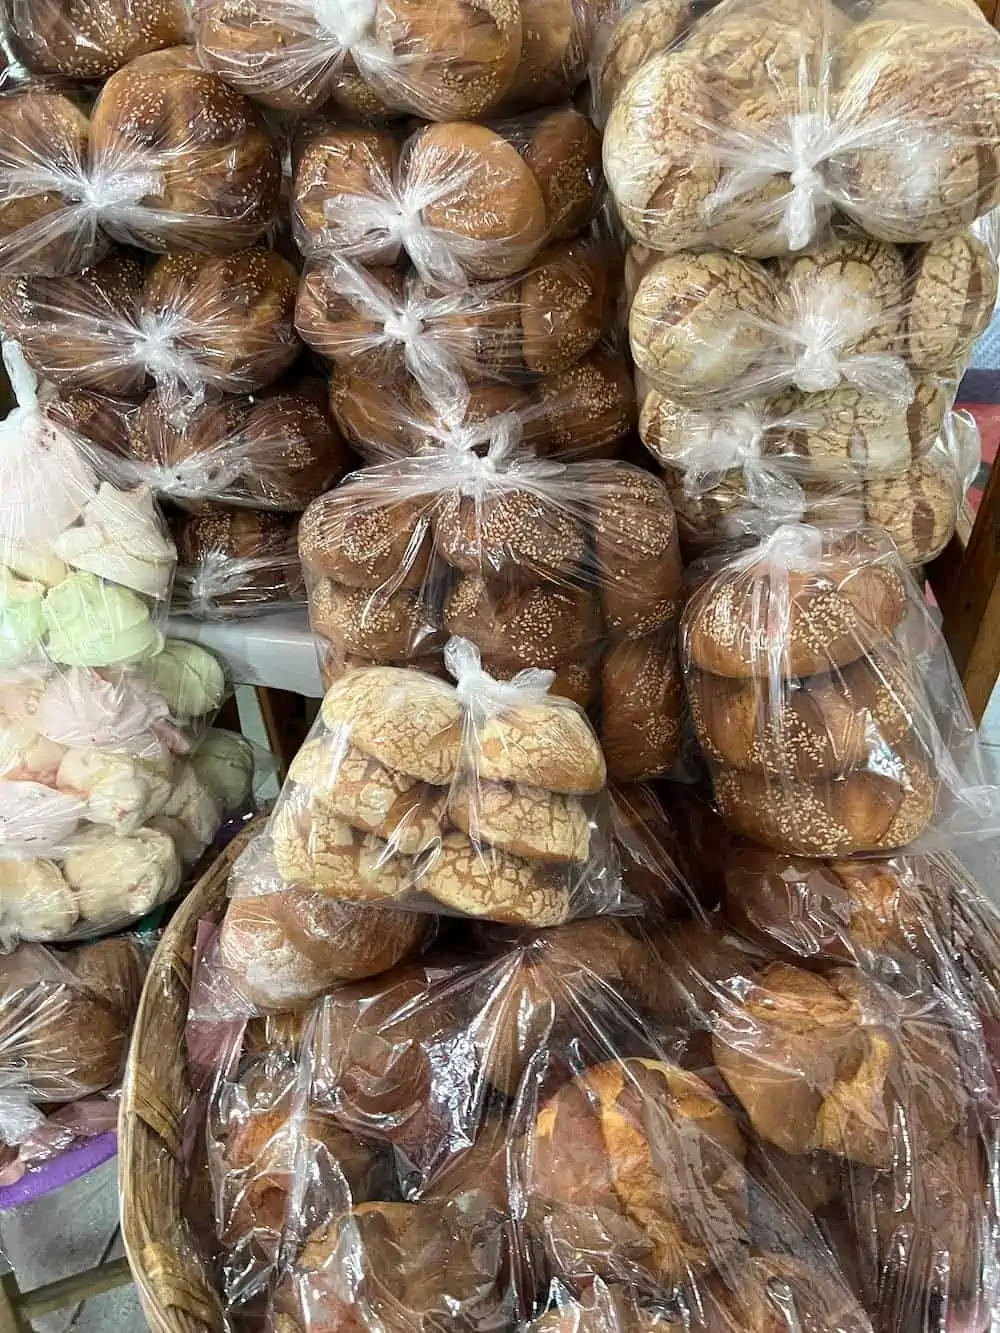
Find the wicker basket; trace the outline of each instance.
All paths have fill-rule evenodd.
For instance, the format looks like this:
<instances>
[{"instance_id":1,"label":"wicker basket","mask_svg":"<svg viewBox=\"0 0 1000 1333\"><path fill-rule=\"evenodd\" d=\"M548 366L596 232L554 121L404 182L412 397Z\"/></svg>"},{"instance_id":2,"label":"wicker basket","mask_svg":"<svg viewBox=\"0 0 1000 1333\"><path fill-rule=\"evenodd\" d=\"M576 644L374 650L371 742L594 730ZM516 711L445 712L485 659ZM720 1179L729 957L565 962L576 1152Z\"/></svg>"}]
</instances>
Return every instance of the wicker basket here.
<instances>
[{"instance_id":1,"label":"wicker basket","mask_svg":"<svg viewBox=\"0 0 1000 1333\"><path fill-rule=\"evenodd\" d=\"M245 829L200 878L166 928L153 959L140 1001L124 1079L119 1120L119 1182L124 1246L152 1333L216 1333L223 1328L223 1309L207 1266L201 1259L181 1210L186 1192L180 1142L184 1115L192 1095L188 1079L184 1034L189 998L192 952L198 920L224 903L230 866L256 829Z\"/></svg>"}]
</instances>

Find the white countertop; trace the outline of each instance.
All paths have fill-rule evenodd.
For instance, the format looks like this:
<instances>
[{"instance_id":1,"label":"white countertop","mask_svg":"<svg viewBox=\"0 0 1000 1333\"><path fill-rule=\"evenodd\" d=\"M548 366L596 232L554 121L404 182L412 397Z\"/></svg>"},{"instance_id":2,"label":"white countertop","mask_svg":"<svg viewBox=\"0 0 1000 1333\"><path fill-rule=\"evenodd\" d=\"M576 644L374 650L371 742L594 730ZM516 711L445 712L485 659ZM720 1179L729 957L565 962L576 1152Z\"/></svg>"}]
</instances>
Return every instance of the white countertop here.
<instances>
[{"instance_id":1,"label":"white countertop","mask_svg":"<svg viewBox=\"0 0 1000 1333\"><path fill-rule=\"evenodd\" d=\"M202 644L225 661L230 678L234 684L267 686L317 698L322 696L317 650L305 607L228 620L202 620L181 616L170 617L167 634Z\"/></svg>"}]
</instances>

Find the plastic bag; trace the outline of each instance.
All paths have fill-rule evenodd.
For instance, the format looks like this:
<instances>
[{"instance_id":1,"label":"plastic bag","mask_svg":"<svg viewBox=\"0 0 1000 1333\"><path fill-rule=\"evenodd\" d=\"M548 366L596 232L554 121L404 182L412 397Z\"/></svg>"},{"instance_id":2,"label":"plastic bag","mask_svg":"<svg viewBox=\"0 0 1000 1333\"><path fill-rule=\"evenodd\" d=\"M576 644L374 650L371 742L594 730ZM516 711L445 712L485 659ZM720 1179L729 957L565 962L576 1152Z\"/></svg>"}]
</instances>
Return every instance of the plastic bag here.
<instances>
[{"instance_id":1,"label":"plastic bag","mask_svg":"<svg viewBox=\"0 0 1000 1333\"><path fill-rule=\"evenodd\" d=\"M0 961L0 1142L16 1147L45 1121L40 1106L73 1101L115 1084L122 1072L130 1031L146 969L146 950L137 942L125 937L91 944L59 954L35 944L24 944Z\"/></svg>"},{"instance_id":2,"label":"plastic bag","mask_svg":"<svg viewBox=\"0 0 1000 1333\"><path fill-rule=\"evenodd\" d=\"M6 947L20 939L51 941L90 936L118 929L170 898L180 886L183 866L195 863L215 838L225 815L246 805L252 768L239 738L223 743L201 736L222 699L225 683L220 665L203 648L170 640L162 653L141 668L93 670L79 667L7 673L0 682L0 937Z\"/></svg>"},{"instance_id":3,"label":"plastic bag","mask_svg":"<svg viewBox=\"0 0 1000 1333\"><path fill-rule=\"evenodd\" d=\"M198 513L184 515L174 525L179 555L174 606L180 612L200 618L224 618L254 615L268 608L280 609L291 604L305 604L305 589L297 547L297 520L291 515L211 504L203 506Z\"/></svg>"},{"instance_id":4,"label":"plastic bag","mask_svg":"<svg viewBox=\"0 0 1000 1333\"><path fill-rule=\"evenodd\" d=\"M997 292L996 254L970 230L909 250L846 232L805 253L766 265L738 254L678 252L633 261L629 330L635 363L651 385L669 397L696 404L731 404L750 397L775 396L773 415L792 417L791 428L805 434L799 450L809 452L813 436L830 453L838 420L866 409L873 421L859 421L860 446L875 427L876 415L895 419L896 432L906 441L906 407L923 401L928 377L960 378L976 338L990 321ZM933 440L941 421L920 432Z\"/></svg>"},{"instance_id":5,"label":"plastic bag","mask_svg":"<svg viewBox=\"0 0 1000 1333\"><path fill-rule=\"evenodd\" d=\"M95 4L76 3L66 6L47 0L16 0L8 7L7 20L12 44L33 73L64 76L93 82L107 77L135 58L155 50L176 46L188 40L189 23L185 6L177 1L155 6L146 0L124 8L103 0Z\"/></svg>"},{"instance_id":6,"label":"plastic bag","mask_svg":"<svg viewBox=\"0 0 1000 1333\"><path fill-rule=\"evenodd\" d=\"M110 76L87 118L71 99L54 89L30 88L0 98L0 184L4 198L0 222L0 270L6 275L71 273L98 260L110 237L148 250L235 251L259 242L276 217L281 176L279 148L258 109L211 73L199 67L193 48L180 46L141 55ZM82 58L104 59L99 38L76 49ZM55 27L75 20L63 7L50 6ZM158 15L168 25L174 18L167 4ZM87 10L88 19L100 24L99 6ZM139 11L131 10L128 19L139 21ZM18 0L22 12L33 0Z\"/></svg>"},{"instance_id":7,"label":"plastic bag","mask_svg":"<svg viewBox=\"0 0 1000 1333\"><path fill-rule=\"evenodd\" d=\"M213 1195L208 1217L223 1305L232 1316L264 1317L286 1329L351 1326L367 1330L457 1322L463 1327L632 1330L665 1322L703 1329L798 1326L816 1331L982 1326L996 1300L995 1087L976 1017L932 983L836 965L819 972L775 961L716 922L675 921L656 933L605 919L516 934L485 931L464 958L441 951L372 981L335 989L297 1023L238 1041L218 1069L203 1135Z\"/></svg>"},{"instance_id":8,"label":"plastic bag","mask_svg":"<svg viewBox=\"0 0 1000 1333\"><path fill-rule=\"evenodd\" d=\"M366 118L394 109L432 120L477 119L502 107L518 109L564 100L583 80L598 5L589 0L515 0L514 4L488 0L468 8L449 0L432 11L410 0L283 0L277 5L252 4L236 10L216 0L205 0L195 8L199 51L206 65L247 95L280 110L306 112L331 99L347 113Z\"/></svg>"},{"instance_id":9,"label":"plastic bag","mask_svg":"<svg viewBox=\"0 0 1000 1333\"><path fill-rule=\"evenodd\" d=\"M17 344L4 343L4 357L18 404L0 424L0 668L48 660L69 666L106 667L142 660L160 651L177 554L148 488L120 489L96 476L79 441L45 417L34 377Z\"/></svg>"},{"instance_id":10,"label":"plastic bag","mask_svg":"<svg viewBox=\"0 0 1000 1333\"><path fill-rule=\"evenodd\" d=\"M413 274L401 274L395 269L365 270L333 256L312 261L303 277L296 306L296 330L308 345L349 372L386 384L407 372L429 395L444 396L465 378L472 380L523 380L564 371L596 347L612 320L611 299L614 287L607 250L591 238L547 247L526 273L512 280L475 284L444 295L431 290Z\"/></svg>"},{"instance_id":11,"label":"plastic bag","mask_svg":"<svg viewBox=\"0 0 1000 1333\"><path fill-rule=\"evenodd\" d=\"M546 244L578 235L595 216L601 197L599 136L583 115L565 105L535 115L499 122L492 128L462 121L427 126L403 142L387 131L333 127L306 134L297 156L293 186L293 227L297 245L306 257L330 253L365 264L392 265L404 252L425 281L460 286L468 279L506 278L527 269Z\"/></svg>"},{"instance_id":12,"label":"plastic bag","mask_svg":"<svg viewBox=\"0 0 1000 1333\"><path fill-rule=\"evenodd\" d=\"M942 847L968 838L989 838L997 833L1000 792L987 782L973 722L942 636L891 542L876 528L781 526L756 549L722 565L697 588L685 609L680 648L694 729L709 761L719 811L735 831L781 851L808 856L846 857L859 853L882 853L913 844Z\"/></svg>"},{"instance_id":13,"label":"plastic bag","mask_svg":"<svg viewBox=\"0 0 1000 1333\"><path fill-rule=\"evenodd\" d=\"M424 386L402 374L387 387L353 370L333 366L330 394L331 412L345 438L366 461L375 462L467 446L484 449L498 428L516 433L525 447L539 455L569 461L615 458L628 450L636 419L634 387L628 364L620 352L600 347L564 370L521 385L505 382L469 384L449 373L443 381L435 375L422 377Z\"/></svg>"},{"instance_id":14,"label":"plastic bag","mask_svg":"<svg viewBox=\"0 0 1000 1333\"><path fill-rule=\"evenodd\" d=\"M533 457L503 438L503 418L488 422L483 457L474 448L450 449L363 470L309 507L300 525L299 542L313 628L319 637L325 675L330 682L349 667L367 662L431 664L449 633L475 643L487 671L506 680L525 668L555 672L552 690L593 711L606 752L612 778L631 781L667 771L674 762L680 733L680 692L673 638L680 606L681 576L675 521L664 487L652 475L618 462L562 463Z\"/></svg>"},{"instance_id":15,"label":"plastic bag","mask_svg":"<svg viewBox=\"0 0 1000 1333\"><path fill-rule=\"evenodd\" d=\"M198 408L209 390L247 395L268 386L293 364L301 348L292 326L297 276L291 265L275 252L251 248L232 255L165 255L146 269L135 255L118 249L93 268L69 278L14 278L0 285L0 324L9 338L18 340L30 365L62 390L87 390L115 397L142 397L150 381L156 384L171 414Z\"/></svg>"},{"instance_id":16,"label":"plastic bag","mask_svg":"<svg viewBox=\"0 0 1000 1333\"><path fill-rule=\"evenodd\" d=\"M726 0L694 23L674 46L664 50L659 25L637 29L628 56L632 72L609 111L604 138L605 172L622 221L635 239L665 252L706 245L767 257L800 251L820 235L838 210L872 236L891 242L921 243L954 234L995 207L1000 198L1000 39L976 7L965 0L933 0L916 10L895 0L839 7L825 0ZM645 43L650 57L644 61L636 48Z\"/></svg>"},{"instance_id":17,"label":"plastic bag","mask_svg":"<svg viewBox=\"0 0 1000 1333\"><path fill-rule=\"evenodd\" d=\"M237 398L210 392L199 405L173 403L171 392L152 391L140 404L111 398L84 390L68 391L47 406L48 414L86 440L102 472L124 485L144 485L184 509L199 513L206 501L266 510L299 511L341 477L349 454L328 413L326 384L316 378L294 376L258 393Z\"/></svg>"}]
</instances>

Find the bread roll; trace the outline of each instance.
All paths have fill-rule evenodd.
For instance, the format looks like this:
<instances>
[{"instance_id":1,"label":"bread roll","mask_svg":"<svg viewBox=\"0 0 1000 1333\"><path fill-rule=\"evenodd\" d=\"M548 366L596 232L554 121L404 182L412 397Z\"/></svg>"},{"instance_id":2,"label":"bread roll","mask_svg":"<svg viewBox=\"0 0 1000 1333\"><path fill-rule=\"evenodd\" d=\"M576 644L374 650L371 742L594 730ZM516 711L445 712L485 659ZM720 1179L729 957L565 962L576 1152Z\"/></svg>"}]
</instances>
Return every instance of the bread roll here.
<instances>
[{"instance_id":1,"label":"bread roll","mask_svg":"<svg viewBox=\"0 0 1000 1333\"><path fill-rule=\"evenodd\" d=\"M784 773L776 778L732 768L717 768L712 776L716 799L724 819L736 832L780 851L810 856L834 857L896 849L915 841L925 830L934 815L938 782L917 755L904 749L883 758L880 750L877 767L854 769L839 777L824 776L807 782Z\"/></svg>"},{"instance_id":2,"label":"bread roll","mask_svg":"<svg viewBox=\"0 0 1000 1333\"><path fill-rule=\"evenodd\" d=\"M462 832L448 833L422 866L415 886L449 912L515 924L550 926L562 924L571 914L571 878L565 867L527 859L494 847L474 842Z\"/></svg>"},{"instance_id":3,"label":"bread roll","mask_svg":"<svg viewBox=\"0 0 1000 1333\"><path fill-rule=\"evenodd\" d=\"M674 633L661 632L635 639L621 639L608 645L602 661L601 707L599 732L611 781L628 782L664 775L675 763L680 742L683 689Z\"/></svg>"},{"instance_id":4,"label":"bread roll","mask_svg":"<svg viewBox=\"0 0 1000 1333\"><path fill-rule=\"evenodd\" d=\"M293 228L297 245L305 256L331 250L333 237L340 234L328 229L327 200L342 200L347 207L350 200L385 199L389 197L397 176L399 160L399 142L391 133L382 130L328 126L307 136L295 169L292 194ZM373 223L369 231L362 222L354 239L366 263L393 263L398 256L399 244L383 234Z\"/></svg>"},{"instance_id":5,"label":"bread roll","mask_svg":"<svg viewBox=\"0 0 1000 1333\"><path fill-rule=\"evenodd\" d=\"M606 257L600 249L584 241L562 241L547 247L520 281L519 299L523 368L534 373L550 375L564 370L592 350L610 323L608 306L610 295Z\"/></svg>"},{"instance_id":6,"label":"bread roll","mask_svg":"<svg viewBox=\"0 0 1000 1333\"><path fill-rule=\"evenodd\" d=\"M544 699L536 702L513 703L477 722L471 739L469 759L476 777L482 780L525 784L554 792L583 795L594 794L602 790L606 779L605 761L598 742L583 712L560 699Z\"/></svg>"},{"instance_id":7,"label":"bread roll","mask_svg":"<svg viewBox=\"0 0 1000 1333\"><path fill-rule=\"evenodd\" d=\"M443 638L438 607L420 590L403 589L392 591L348 588L325 579L310 588L310 616L313 629L344 652L369 659L403 663L427 653L440 644Z\"/></svg>"},{"instance_id":8,"label":"bread roll","mask_svg":"<svg viewBox=\"0 0 1000 1333\"><path fill-rule=\"evenodd\" d=\"M567 239L579 233L593 218L601 174L601 137L588 119L569 105L538 114L526 135L522 156L532 171L540 187L546 210L547 238L551 240Z\"/></svg>"},{"instance_id":9,"label":"bread roll","mask_svg":"<svg viewBox=\"0 0 1000 1333\"><path fill-rule=\"evenodd\" d=\"M86 211L79 207L76 193L86 165L90 129L88 119L72 100L57 92L35 87L0 100L0 275L55 275L74 272L99 258L102 241Z\"/></svg>"},{"instance_id":10,"label":"bread roll","mask_svg":"<svg viewBox=\"0 0 1000 1333\"><path fill-rule=\"evenodd\" d=\"M283 1010L303 1007L336 983L372 976L391 967L418 949L432 927L428 919L418 914L337 900L298 887L276 892L235 898L230 903L219 934L220 960L231 973L242 993L254 1004L266 1009Z\"/></svg>"},{"instance_id":11,"label":"bread roll","mask_svg":"<svg viewBox=\"0 0 1000 1333\"><path fill-rule=\"evenodd\" d=\"M864 501L867 520L885 530L896 544L903 559L911 566L927 563L942 552L955 533L962 499L962 484L955 463L946 449L935 449L911 464L907 471L896 477L872 478L865 484Z\"/></svg>"},{"instance_id":12,"label":"bread roll","mask_svg":"<svg viewBox=\"0 0 1000 1333\"><path fill-rule=\"evenodd\" d=\"M623 355L599 348L568 368L542 378L533 389L540 414L537 433L539 451L567 461L617 457L635 425L636 409L632 377Z\"/></svg>"},{"instance_id":13,"label":"bread roll","mask_svg":"<svg viewBox=\"0 0 1000 1333\"><path fill-rule=\"evenodd\" d=\"M909 362L917 372L936 371L959 378L974 342L987 326L996 302L998 277L996 262L987 245L972 232L964 232L923 245L912 257L906 316L906 353Z\"/></svg>"},{"instance_id":14,"label":"bread roll","mask_svg":"<svg viewBox=\"0 0 1000 1333\"><path fill-rule=\"evenodd\" d=\"M108 0L88 4L75 0L21 0L11 6L12 34L33 73L65 76L91 82L100 81L139 56L186 42L189 28L188 12L181 0L145 0L124 5Z\"/></svg>"},{"instance_id":15,"label":"bread roll","mask_svg":"<svg viewBox=\"0 0 1000 1333\"><path fill-rule=\"evenodd\" d=\"M588 814L578 798L519 783L493 782L469 777L456 783L448 794L448 810L452 823L476 844L499 848L514 855L537 861L554 863L587 861L590 844L590 827Z\"/></svg>"},{"instance_id":16,"label":"bread roll","mask_svg":"<svg viewBox=\"0 0 1000 1333\"><path fill-rule=\"evenodd\" d=\"M520 57L512 84L503 99L503 110L522 110L556 103L571 95L586 76L586 65L595 23L594 4L577 0L520 0L522 39Z\"/></svg>"},{"instance_id":17,"label":"bread roll","mask_svg":"<svg viewBox=\"0 0 1000 1333\"><path fill-rule=\"evenodd\" d=\"M395 382L389 387L334 365L330 378L330 407L333 418L347 441L361 454L393 458L410 456L417 448L412 412L408 398L408 382Z\"/></svg>"},{"instance_id":18,"label":"bread roll","mask_svg":"<svg viewBox=\"0 0 1000 1333\"><path fill-rule=\"evenodd\" d=\"M113 74L102 89L91 115L90 176L100 200L100 183L107 178L122 206L102 209L102 225L120 240L156 250L234 251L255 243L275 217L281 176L279 152L258 110L214 75L199 67L193 48L181 46L140 56Z\"/></svg>"},{"instance_id":19,"label":"bread roll","mask_svg":"<svg viewBox=\"0 0 1000 1333\"><path fill-rule=\"evenodd\" d=\"M749 676L811 676L851 664L892 633L906 612L907 594L898 564L865 539L834 539L827 541L825 550L814 568L802 567L796 554L771 558L767 542L751 563L724 568L697 591L686 608L684 650L692 665L715 674L737 678Z\"/></svg>"},{"instance_id":20,"label":"bread roll","mask_svg":"<svg viewBox=\"0 0 1000 1333\"><path fill-rule=\"evenodd\" d=\"M885 653L859 658L844 668L820 675L771 681L765 677L728 678L690 669L686 680L692 720L700 744L713 762L749 771L809 779L825 774L842 774L902 745L919 721L912 680L897 655Z\"/></svg>"},{"instance_id":21,"label":"bread roll","mask_svg":"<svg viewBox=\"0 0 1000 1333\"><path fill-rule=\"evenodd\" d=\"M420 589L427 578L431 547L430 516L426 502L401 498L395 501L382 498L384 491L375 478L367 481L360 479L338 492L318 499L304 514L299 531L300 555L311 576L331 579L350 588Z\"/></svg>"},{"instance_id":22,"label":"bread roll","mask_svg":"<svg viewBox=\"0 0 1000 1333\"><path fill-rule=\"evenodd\" d=\"M319 795L303 787L288 793L276 809L270 828L275 863L284 883L336 896L347 901L379 903L397 899L405 892L412 869L409 861L383 840L355 828Z\"/></svg>"},{"instance_id":23,"label":"bread roll","mask_svg":"<svg viewBox=\"0 0 1000 1333\"><path fill-rule=\"evenodd\" d=\"M586 712L594 700L599 682L599 655L595 652L578 661L563 664L553 669L554 678L548 690L550 696L568 699ZM517 663L495 659L487 655L482 655L482 668L496 680L510 680L522 669Z\"/></svg>"},{"instance_id":24,"label":"bread roll","mask_svg":"<svg viewBox=\"0 0 1000 1333\"><path fill-rule=\"evenodd\" d=\"M606 470L607 483L594 487L596 497L591 510L595 553L606 626L609 630L635 637L647 636L677 618L680 610L681 566L675 516L663 483L648 473L623 466Z\"/></svg>"},{"instance_id":25,"label":"bread roll","mask_svg":"<svg viewBox=\"0 0 1000 1333\"><path fill-rule=\"evenodd\" d=\"M470 639L485 657L521 667L553 668L581 659L600 640L602 632L597 596L591 589L544 584L526 588L510 587L500 582L489 582L476 575L464 575L444 604L443 623L448 633Z\"/></svg>"},{"instance_id":26,"label":"bread roll","mask_svg":"<svg viewBox=\"0 0 1000 1333\"><path fill-rule=\"evenodd\" d=\"M303 600L304 588L297 550L296 533L297 522L293 515L206 503L198 513L184 515L173 524L178 551L179 568L178 577L179 590L201 614L210 614L216 610L250 608L277 602Z\"/></svg>"},{"instance_id":27,"label":"bread roll","mask_svg":"<svg viewBox=\"0 0 1000 1333\"><path fill-rule=\"evenodd\" d=\"M446 493L435 507L433 522L434 544L447 563L466 574L518 583L570 581L580 568L588 549L584 525L568 506L531 489L497 488L493 493L466 495L457 489Z\"/></svg>"}]
</instances>

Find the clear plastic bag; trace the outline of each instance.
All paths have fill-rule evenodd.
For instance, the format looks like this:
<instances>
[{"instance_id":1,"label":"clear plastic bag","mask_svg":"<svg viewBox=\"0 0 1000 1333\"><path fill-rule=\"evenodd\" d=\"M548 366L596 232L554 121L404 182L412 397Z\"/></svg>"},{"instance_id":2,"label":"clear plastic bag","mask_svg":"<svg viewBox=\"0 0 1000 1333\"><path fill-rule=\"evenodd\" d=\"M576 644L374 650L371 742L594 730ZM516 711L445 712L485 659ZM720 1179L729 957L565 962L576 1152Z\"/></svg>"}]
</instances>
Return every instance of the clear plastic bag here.
<instances>
[{"instance_id":1,"label":"clear plastic bag","mask_svg":"<svg viewBox=\"0 0 1000 1333\"><path fill-rule=\"evenodd\" d=\"M820 450L835 450L838 423L856 414L860 443L879 426L884 435L892 424L903 442L915 432L906 409L920 405L928 418L933 414L926 387L935 377L960 378L976 338L989 323L997 293L997 258L989 245L969 230L910 249L845 232L806 252L767 265L735 253L678 251L665 256L647 254L630 262L630 340L636 365L654 390L695 405L732 405L751 397L774 398L773 415L790 418L790 429L801 436L800 449L808 453L815 435ZM923 427L919 436L933 441L941 420Z\"/></svg>"},{"instance_id":2,"label":"clear plastic bag","mask_svg":"<svg viewBox=\"0 0 1000 1333\"><path fill-rule=\"evenodd\" d=\"M674 45L665 48L660 25L636 26L633 46L625 45L630 73L608 113L604 142L605 171L622 220L634 238L666 253L706 244L763 258L799 251L822 235L833 214L842 213L874 238L905 244L931 242L956 233L1000 203L1000 39L976 6L963 0L934 0L915 9L895 1L837 6L825 0L726 0L693 23Z\"/></svg>"},{"instance_id":3,"label":"clear plastic bag","mask_svg":"<svg viewBox=\"0 0 1000 1333\"><path fill-rule=\"evenodd\" d=\"M104 473L128 485L144 485L186 511L200 512L205 502L284 512L298 511L342 477L349 454L328 412L326 385L317 378L293 375L256 394L238 397L208 393L201 404L175 404L170 390L150 392L141 404L106 397L87 390L68 391L47 406L48 414L87 440Z\"/></svg>"},{"instance_id":4,"label":"clear plastic bag","mask_svg":"<svg viewBox=\"0 0 1000 1333\"><path fill-rule=\"evenodd\" d=\"M0 1143L16 1147L44 1122L43 1106L74 1101L115 1084L122 1073L132 1023L146 969L147 952L138 941L123 937L82 946L60 954L36 944L23 944L0 961Z\"/></svg>"},{"instance_id":5,"label":"clear plastic bag","mask_svg":"<svg viewBox=\"0 0 1000 1333\"><path fill-rule=\"evenodd\" d=\"M388 131L329 127L305 135L297 156L293 186L293 227L297 245L307 258L329 253L364 264L391 265L405 253L425 281L460 286L468 279L493 279L512 276L528 268L546 244L576 236L594 219L601 199L599 136L587 119L568 105L498 123L492 128L464 121L427 126L403 142Z\"/></svg>"},{"instance_id":6,"label":"clear plastic bag","mask_svg":"<svg viewBox=\"0 0 1000 1333\"><path fill-rule=\"evenodd\" d=\"M614 838L603 753L583 710L571 701L548 693L553 673L528 669L501 681L483 671L477 650L464 639L451 639L444 659L457 684L396 667L368 667L348 672L327 691L316 726L294 761L270 822L266 841L275 874L253 888L257 894L298 889L349 902L526 924L552 925L576 916L628 908ZM240 876L235 871L230 891L240 898Z\"/></svg>"},{"instance_id":7,"label":"clear plastic bag","mask_svg":"<svg viewBox=\"0 0 1000 1333\"><path fill-rule=\"evenodd\" d=\"M681 652L692 722L709 763L719 811L735 831L780 851L808 856L847 857L858 853L882 853L906 846L943 847L997 835L1000 791L988 783L974 725L941 633L890 540L876 528L788 525L779 528L757 548L720 565L692 594L682 623Z\"/></svg>"},{"instance_id":8,"label":"clear plastic bag","mask_svg":"<svg viewBox=\"0 0 1000 1333\"><path fill-rule=\"evenodd\" d=\"M206 65L244 93L276 109L299 112L312 110L329 100L348 113L365 118L392 110L432 120L476 119L502 108L520 109L550 104L566 98L583 80L599 5L590 0L479 0L471 7L450 1L431 10L410 0L286 0L274 5L253 4L236 9L217 0L204 0L195 8L199 51Z\"/></svg>"},{"instance_id":9,"label":"clear plastic bag","mask_svg":"<svg viewBox=\"0 0 1000 1333\"><path fill-rule=\"evenodd\" d=\"M612 321L615 286L608 249L593 238L548 246L524 274L506 281L473 284L445 294L432 290L414 274L390 268L369 271L334 256L321 257L307 265L296 304L296 329L304 342L346 371L377 383L390 384L408 373L430 397L452 394L463 379L520 381L565 371L598 345Z\"/></svg>"},{"instance_id":10,"label":"clear plastic bag","mask_svg":"<svg viewBox=\"0 0 1000 1333\"><path fill-rule=\"evenodd\" d=\"M607 918L538 931L483 930L462 957L442 949L375 979L332 990L296 1022L245 1029L217 1063L203 1136L213 1204L198 1214L213 1239L221 1300L230 1317L263 1318L282 1329L398 1329L456 1322L463 1328L590 1329L619 1333L679 1322L694 1329L800 1327L820 1333L983 1326L996 1300L996 1092L981 1029L961 991L952 996L927 978L835 964L816 970L775 960L718 919L673 921L654 930Z\"/></svg>"},{"instance_id":11,"label":"clear plastic bag","mask_svg":"<svg viewBox=\"0 0 1000 1333\"><path fill-rule=\"evenodd\" d=\"M55 87L16 89L0 99L0 185L4 200L0 214L0 272L8 275L73 273L99 259L109 237L144 249L225 252L243 249L260 240L276 218L281 177L280 148L258 109L198 63L193 48L180 46L140 55L110 76L88 116ZM74 15L46 0L18 0L18 8L50 8L55 27L74 22ZM76 48L80 59L104 60L99 40ZM174 20L169 3L157 12L164 25ZM101 5L87 9L88 19L100 24ZM139 22L139 10L132 9L127 18Z\"/></svg>"},{"instance_id":12,"label":"clear plastic bag","mask_svg":"<svg viewBox=\"0 0 1000 1333\"><path fill-rule=\"evenodd\" d=\"M201 618L226 618L257 614L268 608L280 609L291 604L305 605L305 589L297 547L297 519L292 515L206 503L197 513L183 515L174 525L179 557L174 605L178 611Z\"/></svg>"},{"instance_id":13,"label":"clear plastic bag","mask_svg":"<svg viewBox=\"0 0 1000 1333\"><path fill-rule=\"evenodd\" d=\"M107 667L146 659L161 650L177 552L148 488L121 489L99 478L79 440L45 416L35 380L17 343L4 343L4 357L18 404L0 424L0 668L50 661L70 666Z\"/></svg>"},{"instance_id":14,"label":"clear plastic bag","mask_svg":"<svg viewBox=\"0 0 1000 1333\"><path fill-rule=\"evenodd\" d=\"M177 0L155 5L146 0L124 7L102 0L94 5L77 2L66 5L49 0L14 0L8 7L7 22L13 47L33 74L56 75L92 82L102 80L132 60L149 52L180 45L189 39L189 21L186 6Z\"/></svg>"},{"instance_id":15,"label":"clear plastic bag","mask_svg":"<svg viewBox=\"0 0 1000 1333\"><path fill-rule=\"evenodd\" d=\"M680 606L681 574L675 519L664 487L650 474L617 462L563 463L534 457L502 437L503 418L489 421L482 456L468 444L362 470L310 506L300 524L299 543L313 628L319 637L325 677L332 682L344 669L367 662L424 664L434 661L447 634L461 635L477 646L487 672L506 680L525 668L553 671L553 691L592 711L608 753L611 777L631 781L668 771L679 743L680 703L674 636Z\"/></svg>"},{"instance_id":16,"label":"clear plastic bag","mask_svg":"<svg viewBox=\"0 0 1000 1333\"><path fill-rule=\"evenodd\" d=\"M112 397L139 398L151 382L157 386L170 413L198 408L209 391L248 395L270 385L292 365L301 350L293 325L297 273L277 252L256 248L228 255L165 255L146 269L133 253L117 249L94 267L70 278L14 278L0 285L0 329L20 343L28 363L62 390L87 390Z\"/></svg>"}]
</instances>

